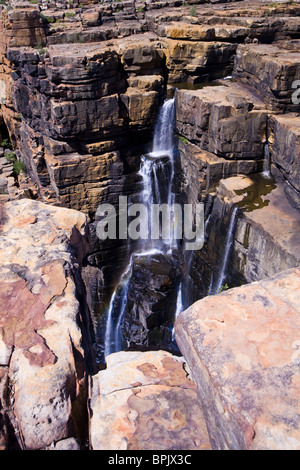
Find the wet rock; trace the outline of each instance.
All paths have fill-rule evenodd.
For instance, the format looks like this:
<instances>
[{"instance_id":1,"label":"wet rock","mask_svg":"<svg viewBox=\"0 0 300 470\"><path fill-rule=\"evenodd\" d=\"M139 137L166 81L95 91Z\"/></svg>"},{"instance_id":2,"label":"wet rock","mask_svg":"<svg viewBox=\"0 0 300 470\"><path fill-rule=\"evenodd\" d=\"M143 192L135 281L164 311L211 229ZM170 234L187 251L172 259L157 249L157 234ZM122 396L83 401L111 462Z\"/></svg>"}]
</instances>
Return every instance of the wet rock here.
<instances>
[{"instance_id":1,"label":"wet rock","mask_svg":"<svg viewBox=\"0 0 300 470\"><path fill-rule=\"evenodd\" d=\"M162 344L165 347L171 347L172 340L171 333L172 324L174 320L176 308L177 291L182 273L179 259L176 259L176 255L172 256L162 254L135 257L132 266L132 273L129 281L128 292L128 297L123 326L123 337L128 347L143 346L148 346L157 347Z\"/></svg>"}]
</instances>

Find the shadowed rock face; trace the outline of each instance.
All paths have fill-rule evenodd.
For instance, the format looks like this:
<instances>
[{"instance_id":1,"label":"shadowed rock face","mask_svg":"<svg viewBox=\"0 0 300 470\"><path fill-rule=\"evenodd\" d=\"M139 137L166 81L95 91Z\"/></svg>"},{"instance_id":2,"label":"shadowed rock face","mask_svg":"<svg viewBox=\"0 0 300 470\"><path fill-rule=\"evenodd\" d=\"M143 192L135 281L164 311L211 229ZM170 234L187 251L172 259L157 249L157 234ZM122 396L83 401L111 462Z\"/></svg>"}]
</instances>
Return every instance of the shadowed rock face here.
<instances>
[{"instance_id":1,"label":"shadowed rock face","mask_svg":"<svg viewBox=\"0 0 300 470\"><path fill-rule=\"evenodd\" d=\"M85 440L86 410L85 370L82 342L87 343L87 363L91 353L88 324L83 324L85 295L79 271L83 260L88 304L93 319L105 310L108 299L103 289L111 291L127 263L128 247L121 243L100 243L95 234L95 213L100 202L117 204L119 195L126 195L137 201L142 186L138 173L141 154L148 152L157 115L167 91L171 94L180 81L176 95L178 146L175 185L182 202L205 202L207 228L205 248L185 262L191 267L182 290L191 287L190 302L208 293L212 274L218 275L234 204L239 208L227 269L229 287L269 277L288 267L298 266L299 198L299 119L290 95L299 70L300 6L296 5L221 1L191 6L176 0L165 3L106 2L102 5L85 0L79 5L60 1L59 7L44 1L43 18L35 5L1 11L0 30L0 141L9 136L16 158L24 161L29 176L17 175L11 162L5 161L11 149L0 149L0 202L32 195L49 204L45 207L36 201L14 201L0 209L0 448L8 447L9 428L22 437L14 445L25 448L80 448L74 437ZM195 374L201 400L196 400L196 387L185 377L180 360L162 352L114 354L108 357L108 369L92 379L91 445L95 448L124 449L299 448L297 401L298 302L293 293L299 287L297 270L279 279L208 298L190 308L178 324L178 338ZM169 347L172 336L170 328L183 261L160 256L135 261L129 285L124 334L127 347ZM269 151L271 177L263 185L251 175L262 170L263 159ZM50 207L50 203L82 211L89 217L89 249L85 235L86 218L79 212ZM200 83L218 79L219 83L197 89ZM232 73L234 80L221 80Z\"/></svg>"},{"instance_id":2,"label":"shadowed rock face","mask_svg":"<svg viewBox=\"0 0 300 470\"><path fill-rule=\"evenodd\" d=\"M125 314L123 327L125 344L131 347L148 346L155 348L162 347L172 349L171 326L175 317L177 292L179 283L182 277L182 269L180 259L176 259L176 254L171 257L161 254L160 255L144 256L138 257L133 263L131 276L129 281L128 292L128 300Z\"/></svg>"}]
</instances>

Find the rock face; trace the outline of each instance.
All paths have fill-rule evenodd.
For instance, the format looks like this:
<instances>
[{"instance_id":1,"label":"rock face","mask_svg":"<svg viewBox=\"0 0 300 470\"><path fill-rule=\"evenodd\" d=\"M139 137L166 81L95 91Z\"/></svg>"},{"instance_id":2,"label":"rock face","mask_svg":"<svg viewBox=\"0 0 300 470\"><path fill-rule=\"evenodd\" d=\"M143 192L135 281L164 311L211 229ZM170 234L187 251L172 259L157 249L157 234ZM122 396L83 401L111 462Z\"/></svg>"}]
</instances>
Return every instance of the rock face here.
<instances>
[{"instance_id":1,"label":"rock face","mask_svg":"<svg viewBox=\"0 0 300 470\"><path fill-rule=\"evenodd\" d=\"M240 159L248 159L261 158L263 154L263 144L265 140L267 115L263 103L246 94L244 89L237 85L231 83L223 86L206 87L202 90L179 90L176 94L176 126L178 133L199 146L203 149L225 158Z\"/></svg>"},{"instance_id":2,"label":"rock face","mask_svg":"<svg viewBox=\"0 0 300 470\"><path fill-rule=\"evenodd\" d=\"M174 186L181 203L205 203L205 243L203 249L181 257L179 262L159 256L151 262L151 276L144 260L135 261L129 286L124 335L126 347L167 347L174 340L171 322L176 306L179 281L189 303L210 293L252 281L266 281L206 299L190 308L178 322L178 339L195 375L201 399L197 404L195 386L183 374L182 361L163 352L115 354L108 357L108 369L91 378L91 448L127 449L278 448L300 448L296 415L298 306L293 293L299 274L296 269L271 282L266 279L285 269L299 266L299 132L298 99L300 6L294 2L270 3L193 0L192 6L181 0L137 2L131 1L98 3L94 0L45 0L36 4L13 0L10 6L0 4L0 195L2 226L0 253L0 448L81 449L87 423L85 378L94 349L90 347L89 326L85 310L89 309L94 338L101 353L105 312L112 292L129 262L132 246L121 240L99 241L96 234L99 203L117 204L120 194L135 202L141 193L140 156L149 152L158 112L166 96L176 96L176 130L174 156ZM200 305L204 305L201 320L191 318ZM27 173L17 171L24 163ZM250 309L258 307L255 318Z\"/></svg>"},{"instance_id":3,"label":"rock face","mask_svg":"<svg viewBox=\"0 0 300 470\"><path fill-rule=\"evenodd\" d=\"M67 209L53 207L34 201L24 200L5 203L3 211L0 244L0 296L1 300L0 317L1 332L0 347L1 370L7 379L0 379L3 386L1 397L1 411L8 426L20 437L18 445L26 449L40 449L54 442L73 436L79 439L83 438L85 415L85 371L82 332L81 328L83 324L77 319L82 315L77 297L78 288L75 284L76 273L87 248L85 233L86 220L83 214ZM8 448L15 446L13 436L9 436Z\"/></svg>"},{"instance_id":4,"label":"rock face","mask_svg":"<svg viewBox=\"0 0 300 470\"><path fill-rule=\"evenodd\" d=\"M60 204L89 213L94 214L102 198L107 199L107 187L113 178L116 187L115 192L120 192L126 182L126 173L130 173L136 166L132 160L138 146L140 137L135 140L137 147L131 145L134 133L143 133L154 125L154 120L161 101L164 83L162 69L162 57L158 50L149 42L150 36L134 43L130 40L117 43L112 47L106 44L88 45L65 45L49 46L47 53L32 49L30 52L20 48L10 48L6 54L25 80L18 80L18 74L14 75L11 92L14 98L14 108L22 118L15 131L22 149L22 154L28 171L40 189L41 195L55 198ZM129 161L124 163L125 156Z\"/></svg>"},{"instance_id":5,"label":"rock face","mask_svg":"<svg viewBox=\"0 0 300 470\"><path fill-rule=\"evenodd\" d=\"M203 418L201 407L197 399L197 393L195 385L187 375L182 359L163 351L154 352L123 352L110 355L107 359L107 369L100 372L92 378L90 406L91 415L90 442L92 450L207 450L211 449L205 422Z\"/></svg>"},{"instance_id":6,"label":"rock face","mask_svg":"<svg viewBox=\"0 0 300 470\"><path fill-rule=\"evenodd\" d=\"M138 257L133 261L132 272L129 282L128 289L126 310L124 316L123 336L126 344L131 347L140 346L149 346L153 348L162 347L170 347L172 340L171 330L173 321L175 317L177 292L178 286L182 275L181 260L176 258L176 254L172 254L172 259L165 255L160 254L150 256Z\"/></svg>"},{"instance_id":7,"label":"rock face","mask_svg":"<svg viewBox=\"0 0 300 470\"><path fill-rule=\"evenodd\" d=\"M292 200L295 206L299 208L299 196L300 188L299 183L300 179L299 160L296 156L300 154L300 119L299 115L288 113L289 114L271 116L270 121L270 134L269 138L271 159L284 177L285 183L285 190Z\"/></svg>"},{"instance_id":8,"label":"rock face","mask_svg":"<svg viewBox=\"0 0 300 470\"><path fill-rule=\"evenodd\" d=\"M288 111L298 111L298 105L291 100L293 90L293 83L298 79L299 75L300 67L299 63L300 55L296 50L284 50L275 45L239 45L235 59L234 76L245 82L255 89L264 100L271 110Z\"/></svg>"},{"instance_id":9,"label":"rock face","mask_svg":"<svg viewBox=\"0 0 300 470\"><path fill-rule=\"evenodd\" d=\"M223 230L222 225L226 219L225 214L230 212L233 203L239 208L239 212L234 229L234 234L231 260L226 268L229 275L229 286L234 285L230 279L234 278L234 272L239 273L248 282L256 281L267 277L271 277L280 272L289 268L299 266L300 232L300 220L299 213L290 203L285 194L283 185L278 182L276 186L271 179L267 179L262 175L253 175L249 177L238 176L221 180L217 190L217 197L214 202L211 215L212 224L208 223L207 232L209 243L208 251L211 257L221 258L228 233L229 222ZM218 243L218 235L220 231L224 232L224 243Z\"/></svg>"},{"instance_id":10,"label":"rock face","mask_svg":"<svg viewBox=\"0 0 300 470\"><path fill-rule=\"evenodd\" d=\"M240 287L213 297L207 297L199 301L178 316L175 333L180 348L192 372L192 376L197 384L200 399L204 405L204 411L211 440L214 449L236 449L269 450L300 449L300 437L298 416L295 412L295 404L298 400L299 390L299 315L300 303L299 292L300 272L298 268L283 272L271 279Z\"/></svg>"}]
</instances>

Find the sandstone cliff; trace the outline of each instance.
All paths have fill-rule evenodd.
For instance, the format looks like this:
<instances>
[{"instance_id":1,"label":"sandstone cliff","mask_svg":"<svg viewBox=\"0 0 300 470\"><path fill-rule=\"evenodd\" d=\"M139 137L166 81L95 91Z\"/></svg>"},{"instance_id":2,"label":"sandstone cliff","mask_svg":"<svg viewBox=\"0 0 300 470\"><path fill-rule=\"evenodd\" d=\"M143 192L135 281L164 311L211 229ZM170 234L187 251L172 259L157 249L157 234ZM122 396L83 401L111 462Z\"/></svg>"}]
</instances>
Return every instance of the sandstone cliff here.
<instances>
[{"instance_id":1,"label":"sandstone cliff","mask_svg":"<svg viewBox=\"0 0 300 470\"><path fill-rule=\"evenodd\" d=\"M297 84L300 76L300 6L297 2L225 1L132 1L114 2L47 0L38 3L13 0L0 4L0 228L0 447L14 449L126 449L299 449L299 424L297 420L298 342L300 230L299 136L300 124ZM184 360L164 351L125 351L108 356L101 372L103 324L109 299L130 258L128 245L121 240L100 242L96 235L97 209L100 203L117 204L120 194L135 202L141 191L140 156L149 151L159 110L166 96L175 97L175 193L181 203L205 203L205 241L203 249L166 260L158 256L159 270L139 262L134 265L125 324L127 345L139 349L169 346L171 336L169 306L176 301L171 284L179 285L177 266L185 272L182 287L189 308L177 318L175 336Z\"/></svg>"}]
</instances>

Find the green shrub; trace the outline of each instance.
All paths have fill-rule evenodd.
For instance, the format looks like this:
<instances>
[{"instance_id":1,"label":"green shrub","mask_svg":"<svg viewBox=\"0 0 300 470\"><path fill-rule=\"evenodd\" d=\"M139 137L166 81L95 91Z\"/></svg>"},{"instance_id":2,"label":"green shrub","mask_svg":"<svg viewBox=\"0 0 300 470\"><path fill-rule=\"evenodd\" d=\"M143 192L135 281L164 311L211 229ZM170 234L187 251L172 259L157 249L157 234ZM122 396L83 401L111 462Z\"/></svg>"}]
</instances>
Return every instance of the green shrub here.
<instances>
[{"instance_id":1,"label":"green shrub","mask_svg":"<svg viewBox=\"0 0 300 470\"><path fill-rule=\"evenodd\" d=\"M1 143L1 147L6 148L10 148L11 146L10 141L9 143L9 139L5 138L7 139L3 139Z\"/></svg>"},{"instance_id":2,"label":"green shrub","mask_svg":"<svg viewBox=\"0 0 300 470\"><path fill-rule=\"evenodd\" d=\"M21 171L26 172L26 168L24 163L22 161L16 160L13 164L13 169L16 175L19 175Z\"/></svg>"},{"instance_id":3,"label":"green shrub","mask_svg":"<svg viewBox=\"0 0 300 470\"><path fill-rule=\"evenodd\" d=\"M6 160L12 163L14 163L15 162L17 158L15 153L16 152L13 151L5 153L5 155L4 155Z\"/></svg>"},{"instance_id":4,"label":"green shrub","mask_svg":"<svg viewBox=\"0 0 300 470\"><path fill-rule=\"evenodd\" d=\"M229 289L229 287L227 283L223 286L221 286L217 293L220 293L224 291Z\"/></svg>"},{"instance_id":5,"label":"green shrub","mask_svg":"<svg viewBox=\"0 0 300 470\"><path fill-rule=\"evenodd\" d=\"M187 139L184 137L180 135L178 135L178 137L183 143L187 144L189 142L188 139Z\"/></svg>"},{"instance_id":6,"label":"green shrub","mask_svg":"<svg viewBox=\"0 0 300 470\"><path fill-rule=\"evenodd\" d=\"M33 47L37 50L38 50L41 55L42 55L46 54L44 53L47 52L47 49L44 49L41 43L39 41L38 44L35 46Z\"/></svg>"},{"instance_id":7,"label":"green shrub","mask_svg":"<svg viewBox=\"0 0 300 470\"><path fill-rule=\"evenodd\" d=\"M42 17L43 22L48 24L49 23L55 23L55 21L56 21L54 17L45 16L43 13L40 13L41 19Z\"/></svg>"},{"instance_id":8,"label":"green shrub","mask_svg":"<svg viewBox=\"0 0 300 470\"><path fill-rule=\"evenodd\" d=\"M190 12L190 16L195 17L197 16L197 12L196 5L195 5L191 8Z\"/></svg>"},{"instance_id":9,"label":"green shrub","mask_svg":"<svg viewBox=\"0 0 300 470\"><path fill-rule=\"evenodd\" d=\"M13 165L13 170L15 174L15 175L19 175L21 171L24 171L25 173L26 169L25 164L21 161L18 160L15 152L13 151L12 151L8 153L5 153L5 157L7 161L11 162Z\"/></svg>"}]
</instances>

